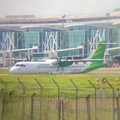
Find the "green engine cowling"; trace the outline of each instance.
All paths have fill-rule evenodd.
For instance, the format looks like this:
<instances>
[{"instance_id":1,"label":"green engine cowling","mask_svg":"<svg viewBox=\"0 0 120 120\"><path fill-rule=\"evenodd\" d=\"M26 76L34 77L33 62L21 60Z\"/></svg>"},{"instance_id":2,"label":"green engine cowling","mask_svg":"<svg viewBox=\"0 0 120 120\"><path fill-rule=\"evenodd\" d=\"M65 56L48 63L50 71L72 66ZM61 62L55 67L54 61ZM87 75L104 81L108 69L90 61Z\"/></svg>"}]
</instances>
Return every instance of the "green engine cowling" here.
<instances>
[{"instance_id":1,"label":"green engine cowling","mask_svg":"<svg viewBox=\"0 0 120 120\"><path fill-rule=\"evenodd\" d=\"M60 67L66 67L73 64L74 63L66 60L65 61L61 61L59 64Z\"/></svg>"}]
</instances>

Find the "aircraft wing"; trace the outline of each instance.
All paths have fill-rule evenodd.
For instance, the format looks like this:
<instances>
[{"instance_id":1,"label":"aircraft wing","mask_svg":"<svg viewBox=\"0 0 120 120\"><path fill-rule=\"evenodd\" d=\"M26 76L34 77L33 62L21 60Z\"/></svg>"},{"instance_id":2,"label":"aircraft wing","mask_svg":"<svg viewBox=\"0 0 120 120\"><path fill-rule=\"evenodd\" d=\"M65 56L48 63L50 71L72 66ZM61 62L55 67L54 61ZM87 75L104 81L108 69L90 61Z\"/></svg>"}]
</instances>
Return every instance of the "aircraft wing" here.
<instances>
[{"instance_id":1,"label":"aircraft wing","mask_svg":"<svg viewBox=\"0 0 120 120\"><path fill-rule=\"evenodd\" d=\"M77 60L69 60L67 61L74 62L102 62L106 60L104 59L79 59Z\"/></svg>"},{"instance_id":2,"label":"aircraft wing","mask_svg":"<svg viewBox=\"0 0 120 120\"><path fill-rule=\"evenodd\" d=\"M58 61L53 61L55 62L51 62L51 64L56 65L60 64L59 63Z\"/></svg>"},{"instance_id":3,"label":"aircraft wing","mask_svg":"<svg viewBox=\"0 0 120 120\"><path fill-rule=\"evenodd\" d=\"M106 60L104 59L80 59L66 60L65 59L60 61L55 61L50 64L56 65L61 64L61 65L64 64L63 67L65 66L69 66L70 65L74 62L76 63L81 62L85 62L83 63L90 62L102 62Z\"/></svg>"}]
</instances>

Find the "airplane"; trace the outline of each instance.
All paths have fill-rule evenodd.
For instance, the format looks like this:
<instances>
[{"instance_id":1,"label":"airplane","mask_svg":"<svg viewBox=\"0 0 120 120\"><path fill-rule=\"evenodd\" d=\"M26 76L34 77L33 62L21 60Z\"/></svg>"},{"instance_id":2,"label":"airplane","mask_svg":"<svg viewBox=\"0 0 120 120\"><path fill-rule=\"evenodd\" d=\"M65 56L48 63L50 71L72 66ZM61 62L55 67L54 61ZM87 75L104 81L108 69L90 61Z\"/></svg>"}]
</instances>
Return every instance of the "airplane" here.
<instances>
[{"instance_id":1,"label":"airplane","mask_svg":"<svg viewBox=\"0 0 120 120\"><path fill-rule=\"evenodd\" d=\"M104 57L105 52L107 43L107 40L101 40L96 49L92 55L86 59L74 60L68 60L60 58L61 59L55 58L57 59L43 59L36 61L25 61L16 63L9 71L10 73L17 74L39 74L43 73L52 74L59 74L64 73L62 74L71 73L86 73L97 69L103 67L107 65L104 61L105 60Z\"/></svg>"}]
</instances>

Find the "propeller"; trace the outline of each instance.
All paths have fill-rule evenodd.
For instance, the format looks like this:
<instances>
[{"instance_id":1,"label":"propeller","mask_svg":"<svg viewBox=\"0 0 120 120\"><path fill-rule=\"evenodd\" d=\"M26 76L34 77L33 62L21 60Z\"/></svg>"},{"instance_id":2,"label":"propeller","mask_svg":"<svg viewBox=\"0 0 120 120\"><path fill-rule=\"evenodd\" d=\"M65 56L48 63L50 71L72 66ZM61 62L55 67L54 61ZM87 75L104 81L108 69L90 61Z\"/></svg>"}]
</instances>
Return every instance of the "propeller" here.
<instances>
[{"instance_id":1,"label":"propeller","mask_svg":"<svg viewBox=\"0 0 120 120\"><path fill-rule=\"evenodd\" d=\"M73 64L73 62L66 60L62 60L62 58L61 56L59 60L56 56L56 58L58 63L57 62L58 66L57 72L61 66L62 72L65 70L63 68Z\"/></svg>"},{"instance_id":2,"label":"propeller","mask_svg":"<svg viewBox=\"0 0 120 120\"><path fill-rule=\"evenodd\" d=\"M60 67L61 67L63 72L63 68L61 60L62 60L62 55L59 60L56 56L56 58L58 63L58 67L57 70L58 72Z\"/></svg>"},{"instance_id":3,"label":"propeller","mask_svg":"<svg viewBox=\"0 0 120 120\"><path fill-rule=\"evenodd\" d=\"M30 55L26 53L25 52L25 56L27 61L31 61L32 57L31 53Z\"/></svg>"}]
</instances>

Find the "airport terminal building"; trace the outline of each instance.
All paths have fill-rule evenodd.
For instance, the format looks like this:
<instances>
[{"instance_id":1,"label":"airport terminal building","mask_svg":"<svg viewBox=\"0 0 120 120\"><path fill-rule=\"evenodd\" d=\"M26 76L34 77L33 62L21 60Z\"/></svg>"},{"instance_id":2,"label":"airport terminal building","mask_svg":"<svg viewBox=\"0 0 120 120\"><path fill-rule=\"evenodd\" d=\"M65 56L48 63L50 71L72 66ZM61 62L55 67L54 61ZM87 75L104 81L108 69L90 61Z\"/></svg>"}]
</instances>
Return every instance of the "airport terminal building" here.
<instances>
[{"instance_id":1,"label":"airport terminal building","mask_svg":"<svg viewBox=\"0 0 120 120\"><path fill-rule=\"evenodd\" d=\"M91 54L92 50L94 50L99 42L100 41L105 39L108 40L108 43L112 43L107 45L106 55L110 55L115 58L119 61L120 61L119 56L120 58L120 12L118 11L114 12L94 14L76 14L72 15L54 16L45 16L23 15L7 15L3 18L0 18L0 66L10 66L14 64L15 62L28 59L28 60L33 59L51 58L60 57L62 56L63 58L70 59L86 58L87 57Z\"/></svg>"}]
</instances>

